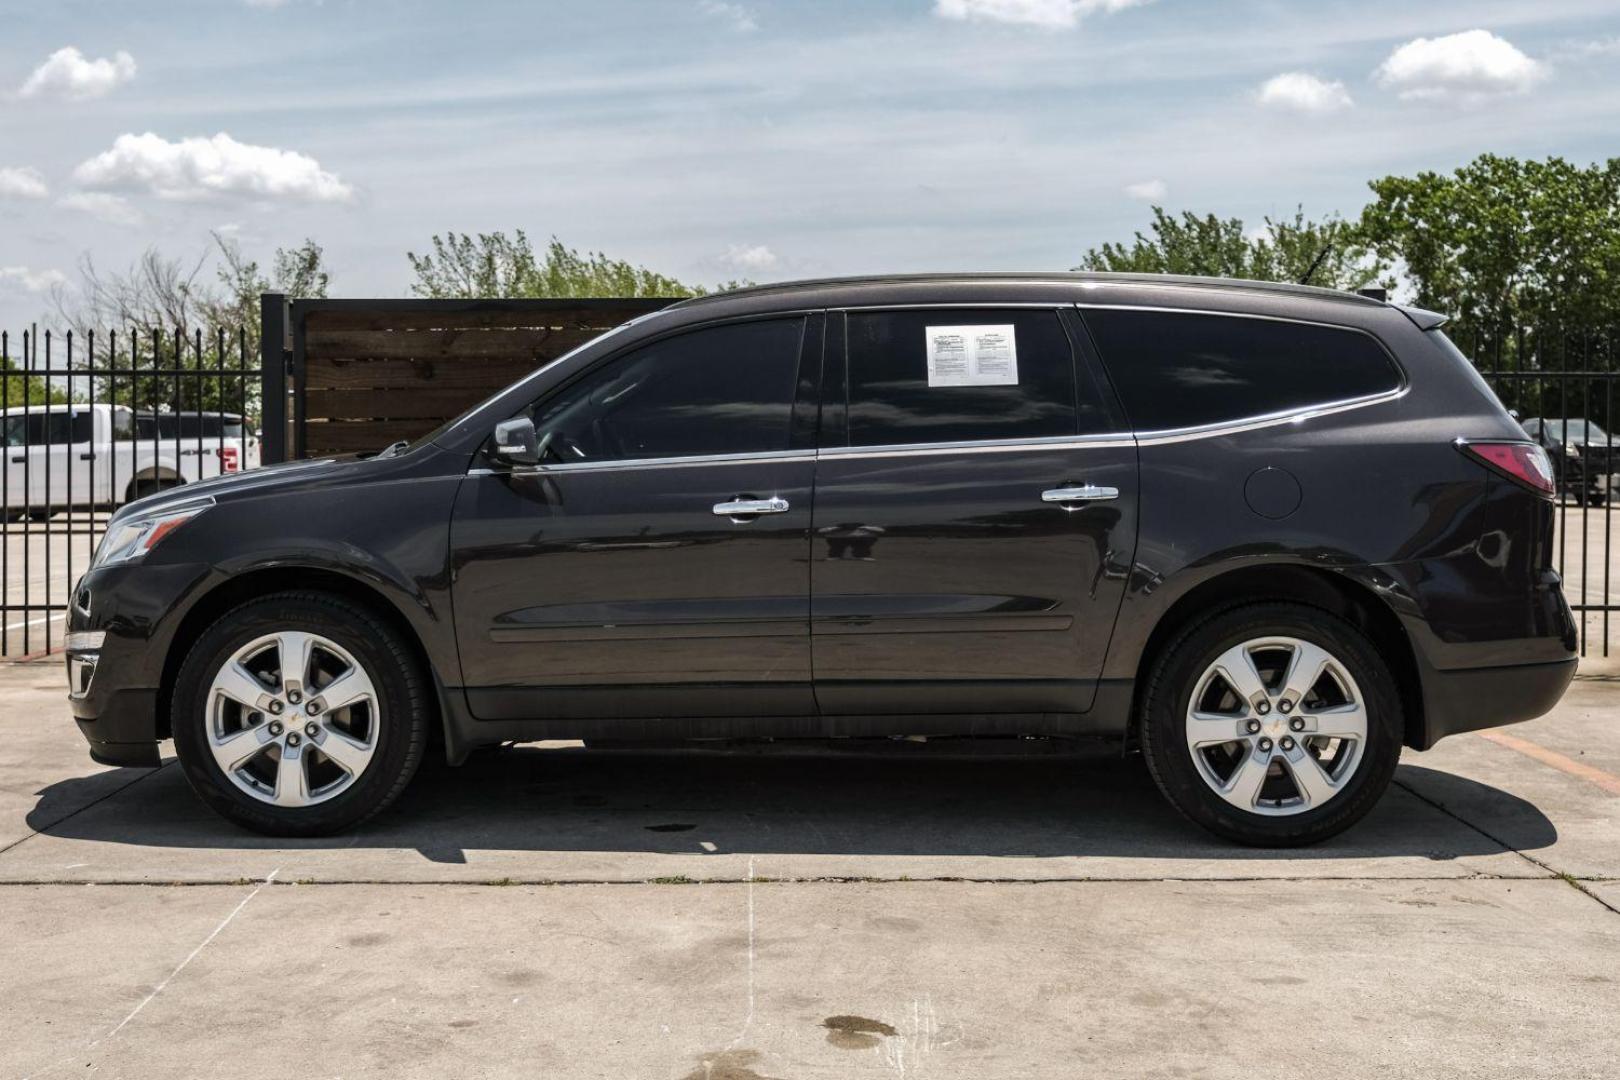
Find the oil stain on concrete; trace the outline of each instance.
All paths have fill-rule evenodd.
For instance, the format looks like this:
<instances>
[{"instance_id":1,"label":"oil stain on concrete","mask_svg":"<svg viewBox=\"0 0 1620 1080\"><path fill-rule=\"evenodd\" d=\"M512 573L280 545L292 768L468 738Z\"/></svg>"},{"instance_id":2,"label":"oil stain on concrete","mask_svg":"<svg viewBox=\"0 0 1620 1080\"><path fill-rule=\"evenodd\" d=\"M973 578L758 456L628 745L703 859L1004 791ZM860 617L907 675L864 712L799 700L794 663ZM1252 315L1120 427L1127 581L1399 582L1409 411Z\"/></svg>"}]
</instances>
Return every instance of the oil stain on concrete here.
<instances>
[{"instance_id":1,"label":"oil stain on concrete","mask_svg":"<svg viewBox=\"0 0 1620 1080\"><path fill-rule=\"evenodd\" d=\"M830 1044L841 1049L854 1050L872 1049L878 1045L881 1037L892 1037L898 1034L896 1029L887 1023L853 1015L830 1016L822 1021L822 1026L828 1031L827 1040Z\"/></svg>"},{"instance_id":2,"label":"oil stain on concrete","mask_svg":"<svg viewBox=\"0 0 1620 1080\"><path fill-rule=\"evenodd\" d=\"M703 1056L696 1067L679 1080L775 1080L756 1071L754 1067L762 1056L759 1051L748 1049L736 1049Z\"/></svg>"}]
</instances>

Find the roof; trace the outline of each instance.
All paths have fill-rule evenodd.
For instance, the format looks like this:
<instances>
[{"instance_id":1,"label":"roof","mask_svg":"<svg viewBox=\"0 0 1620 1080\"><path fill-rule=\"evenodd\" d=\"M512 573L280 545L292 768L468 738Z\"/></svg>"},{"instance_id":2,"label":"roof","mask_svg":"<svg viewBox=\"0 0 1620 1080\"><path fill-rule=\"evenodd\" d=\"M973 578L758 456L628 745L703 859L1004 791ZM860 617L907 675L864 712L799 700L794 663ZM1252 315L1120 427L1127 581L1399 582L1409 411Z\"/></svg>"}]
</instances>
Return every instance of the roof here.
<instances>
[{"instance_id":1,"label":"roof","mask_svg":"<svg viewBox=\"0 0 1620 1080\"><path fill-rule=\"evenodd\" d=\"M1081 287L1091 285L1142 286L1148 288L1182 287L1192 289L1211 289L1335 301L1373 307L1385 306L1383 301L1344 291L1304 285L1242 279L1163 274L1075 272L1036 272L932 273L835 277L782 282L745 287L683 300L672 308L691 308L724 301L771 297L780 298L800 293L925 285L1017 284Z\"/></svg>"}]
</instances>

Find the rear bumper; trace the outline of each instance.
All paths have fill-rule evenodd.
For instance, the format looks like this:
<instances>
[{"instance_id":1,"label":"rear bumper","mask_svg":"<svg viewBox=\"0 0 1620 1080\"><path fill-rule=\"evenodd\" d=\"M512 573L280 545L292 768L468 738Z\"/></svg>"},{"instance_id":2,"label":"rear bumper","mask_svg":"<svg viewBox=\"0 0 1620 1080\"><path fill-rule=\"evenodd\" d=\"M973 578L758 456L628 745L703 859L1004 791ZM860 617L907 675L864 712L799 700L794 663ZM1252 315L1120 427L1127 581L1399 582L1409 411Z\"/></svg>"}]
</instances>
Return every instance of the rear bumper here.
<instances>
[{"instance_id":1,"label":"rear bumper","mask_svg":"<svg viewBox=\"0 0 1620 1080\"><path fill-rule=\"evenodd\" d=\"M1543 715L1558 703L1577 670L1578 659L1573 657L1561 661L1443 671L1429 670L1423 679L1424 735L1416 749L1427 749L1444 736L1530 720Z\"/></svg>"}]
</instances>

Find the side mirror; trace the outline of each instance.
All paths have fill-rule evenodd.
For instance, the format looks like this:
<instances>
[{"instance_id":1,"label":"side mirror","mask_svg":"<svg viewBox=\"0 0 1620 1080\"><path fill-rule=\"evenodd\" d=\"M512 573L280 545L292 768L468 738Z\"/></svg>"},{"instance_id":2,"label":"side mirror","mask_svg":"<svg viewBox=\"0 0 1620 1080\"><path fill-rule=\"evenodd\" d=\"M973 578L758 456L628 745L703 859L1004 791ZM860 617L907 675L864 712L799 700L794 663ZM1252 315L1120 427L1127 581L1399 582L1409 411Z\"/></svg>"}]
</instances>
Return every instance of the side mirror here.
<instances>
[{"instance_id":1,"label":"side mirror","mask_svg":"<svg viewBox=\"0 0 1620 1080\"><path fill-rule=\"evenodd\" d=\"M532 420L528 418L517 418L500 422L495 426L493 440L493 455L499 460L512 465L539 465L542 454Z\"/></svg>"}]
</instances>

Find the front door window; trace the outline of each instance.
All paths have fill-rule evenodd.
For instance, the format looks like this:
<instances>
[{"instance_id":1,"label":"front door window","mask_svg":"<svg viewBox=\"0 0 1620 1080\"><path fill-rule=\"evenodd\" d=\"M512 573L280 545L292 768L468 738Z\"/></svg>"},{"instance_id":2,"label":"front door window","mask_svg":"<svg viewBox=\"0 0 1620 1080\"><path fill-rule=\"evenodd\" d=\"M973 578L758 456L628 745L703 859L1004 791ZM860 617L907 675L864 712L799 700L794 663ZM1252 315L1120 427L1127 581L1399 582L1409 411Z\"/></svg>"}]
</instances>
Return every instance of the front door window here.
<instances>
[{"instance_id":1,"label":"front door window","mask_svg":"<svg viewBox=\"0 0 1620 1080\"><path fill-rule=\"evenodd\" d=\"M537 404L532 413L537 432L547 448L547 461L567 464L782 451L788 447L804 320L795 318L724 325L675 336L648 345L606 365Z\"/></svg>"}]
</instances>

